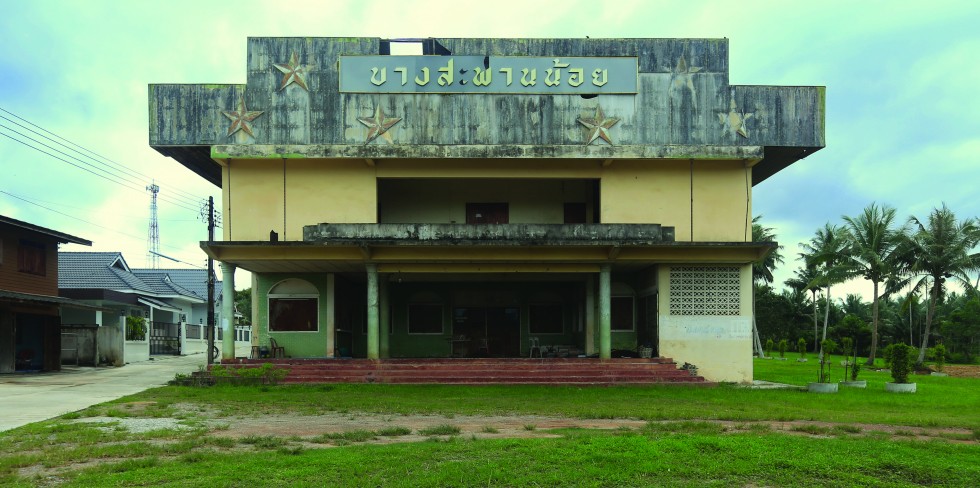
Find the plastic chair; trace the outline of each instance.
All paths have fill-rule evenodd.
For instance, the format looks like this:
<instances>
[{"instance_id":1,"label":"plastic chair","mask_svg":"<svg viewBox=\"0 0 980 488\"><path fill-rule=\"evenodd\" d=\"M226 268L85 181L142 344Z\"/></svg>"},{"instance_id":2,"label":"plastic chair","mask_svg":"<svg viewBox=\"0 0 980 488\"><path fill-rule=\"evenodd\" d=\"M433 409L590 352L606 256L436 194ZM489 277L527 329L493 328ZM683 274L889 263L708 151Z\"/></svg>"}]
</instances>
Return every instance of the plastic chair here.
<instances>
[{"instance_id":1,"label":"plastic chair","mask_svg":"<svg viewBox=\"0 0 980 488\"><path fill-rule=\"evenodd\" d=\"M529 339L530 351L529 358L533 358L537 353L537 357L541 359L542 355L539 338L535 337L530 337Z\"/></svg>"},{"instance_id":2,"label":"plastic chair","mask_svg":"<svg viewBox=\"0 0 980 488\"><path fill-rule=\"evenodd\" d=\"M284 348L283 346L279 346L274 338L270 338L270 358L285 358Z\"/></svg>"},{"instance_id":3,"label":"plastic chair","mask_svg":"<svg viewBox=\"0 0 980 488\"><path fill-rule=\"evenodd\" d=\"M485 339L480 339L478 345L477 350L478 354L482 354L485 357L489 357L490 355L488 340L484 338Z\"/></svg>"}]
</instances>

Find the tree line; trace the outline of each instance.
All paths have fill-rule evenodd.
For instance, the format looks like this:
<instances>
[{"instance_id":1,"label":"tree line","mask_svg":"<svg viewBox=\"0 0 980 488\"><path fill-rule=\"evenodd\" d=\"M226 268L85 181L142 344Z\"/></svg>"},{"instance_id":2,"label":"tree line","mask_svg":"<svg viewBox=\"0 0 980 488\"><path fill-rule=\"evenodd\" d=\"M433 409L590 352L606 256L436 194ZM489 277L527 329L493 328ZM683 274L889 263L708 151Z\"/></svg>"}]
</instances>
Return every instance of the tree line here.
<instances>
[{"instance_id":1,"label":"tree line","mask_svg":"<svg viewBox=\"0 0 980 488\"><path fill-rule=\"evenodd\" d=\"M973 362L980 352L980 278L972 278L980 269L980 222L975 218L959 220L946 205L935 209L924 220L911 215L905 222L898 222L894 207L872 203L856 216L843 216L840 224L827 223L816 231L808 242L801 243L803 264L785 284L789 288L778 293L771 288L773 269L784 261L778 248L754 266L755 318L754 334L757 351L761 351L761 337L796 341L802 337L819 354L819 343L828 338L852 337L871 366L882 345L902 342L919 348L917 363L924 363L931 346L941 341L953 361ZM866 304L859 295L833 296L833 287L853 278L862 278L872 283L872 301ZM776 241L772 229L761 225L758 216L753 222L753 242ZM949 286L956 283L963 293L950 292Z\"/></svg>"}]
</instances>

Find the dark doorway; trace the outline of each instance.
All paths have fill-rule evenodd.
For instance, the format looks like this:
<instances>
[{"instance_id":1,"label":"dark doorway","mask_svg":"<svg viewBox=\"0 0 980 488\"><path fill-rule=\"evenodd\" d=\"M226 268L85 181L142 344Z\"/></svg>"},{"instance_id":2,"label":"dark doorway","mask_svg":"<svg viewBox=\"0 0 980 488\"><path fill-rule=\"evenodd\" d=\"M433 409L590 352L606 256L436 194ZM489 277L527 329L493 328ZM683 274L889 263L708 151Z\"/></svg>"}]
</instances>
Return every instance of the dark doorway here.
<instances>
[{"instance_id":1,"label":"dark doorway","mask_svg":"<svg viewBox=\"0 0 980 488\"><path fill-rule=\"evenodd\" d=\"M466 224L505 224L509 222L509 209L507 203L466 203Z\"/></svg>"},{"instance_id":2,"label":"dark doorway","mask_svg":"<svg viewBox=\"0 0 980 488\"><path fill-rule=\"evenodd\" d=\"M518 308L455 308L453 312L453 340L459 342L458 346L459 350L453 352L457 355L472 357L520 357L520 314Z\"/></svg>"},{"instance_id":3,"label":"dark doorway","mask_svg":"<svg viewBox=\"0 0 980 488\"><path fill-rule=\"evenodd\" d=\"M586 204L583 202L568 202L564 204L564 224L586 224Z\"/></svg>"}]
</instances>

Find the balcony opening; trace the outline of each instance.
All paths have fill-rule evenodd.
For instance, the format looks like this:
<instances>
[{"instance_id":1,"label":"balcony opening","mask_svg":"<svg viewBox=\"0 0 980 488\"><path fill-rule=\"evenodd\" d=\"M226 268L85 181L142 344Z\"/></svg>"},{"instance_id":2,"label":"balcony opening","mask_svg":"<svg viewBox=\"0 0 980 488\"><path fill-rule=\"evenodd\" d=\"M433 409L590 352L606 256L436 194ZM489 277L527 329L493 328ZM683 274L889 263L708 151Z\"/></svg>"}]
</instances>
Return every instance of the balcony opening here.
<instances>
[{"instance_id":1,"label":"balcony opening","mask_svg":"<svg viewBox=\"0 0 980 488\"><path fill-rule=\"evenodd\" d=\"M378 180L378 222L382 223L511 224L551 224L598 223L598 198L599 180L593 179L415 178L383 178Z\"/></svg>"}]
</instances>

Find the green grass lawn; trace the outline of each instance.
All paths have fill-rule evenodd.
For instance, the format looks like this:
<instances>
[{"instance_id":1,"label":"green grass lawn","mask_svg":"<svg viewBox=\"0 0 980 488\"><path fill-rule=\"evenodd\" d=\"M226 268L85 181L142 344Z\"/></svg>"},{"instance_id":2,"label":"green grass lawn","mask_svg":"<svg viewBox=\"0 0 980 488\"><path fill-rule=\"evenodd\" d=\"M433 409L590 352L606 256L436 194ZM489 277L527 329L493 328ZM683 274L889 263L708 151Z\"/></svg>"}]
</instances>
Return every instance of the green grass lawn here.
<instances>
[{"instance_id":1,"label":"green grass lawn","mask_svg":"<svg viewBox=\"0 0 980 488\"><path fill-rule=\"evenodd\" d=\"M134 486L650 486L734 485L785 486L926 485L975 486L980 474L980 379L914 376L920 391L909 396L884 393L885 373L863 371L868 389L843 389L837 395L817 395L798 390L755 390L729 385L714 387L573 387L397 385L335 385L263 387L159 388L0 434L0 486ZM248 435L239 438L220 435L235 419L269 415L319 415L326 414L381 414L396 419L389 429L303 436ZM652 421L643 427L608 430L580 429L544 430L528 421L522 430L529 438L498 438L494 425L460 430L456 424L457 416L487 416L504 414L596 419L638 419ZM756 359L756 378L802 386L816 377L814 360L802 363ZM175 419L179 426L139 433L119 425L78 423L90 416L133 419ZM437 414L445 425L412 431L396 424L400 415ZM429 441L382 444L377 439L402 439L406 436ZM891 435L861 424L891 425ZM806 421L790 429L775 426L782 421ZM917 436L914 429L933 429L937 436ZM843 369L835 365L832 375L840 376ZM137 409L132 402L151 402ZM953 434L936 428L959 429Z\"/></svg>"}]
</instances>

